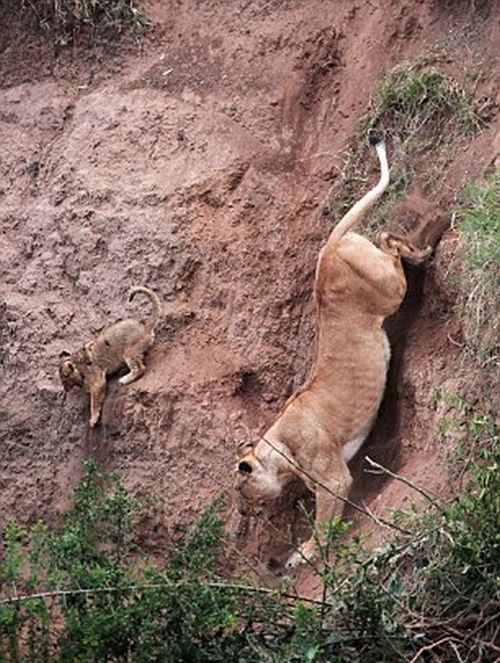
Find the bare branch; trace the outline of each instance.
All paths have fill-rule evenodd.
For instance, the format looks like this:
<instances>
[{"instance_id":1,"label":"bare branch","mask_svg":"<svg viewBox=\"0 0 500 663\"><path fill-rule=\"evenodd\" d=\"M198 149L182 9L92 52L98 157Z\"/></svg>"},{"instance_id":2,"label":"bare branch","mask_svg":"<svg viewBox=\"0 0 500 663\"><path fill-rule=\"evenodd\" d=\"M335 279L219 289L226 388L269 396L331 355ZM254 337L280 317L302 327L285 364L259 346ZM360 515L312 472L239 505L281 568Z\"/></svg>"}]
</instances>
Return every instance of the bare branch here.
<instances>
[{"instance_id":1,"label":"bare branch","mask_svg":"<svg viewBox=\"0 0 500 663\"><path fill-rule=\"evenodd\" d=\"M368 470L367 472L375 474L385 474L411 487L429 501L434 506L442 511L442 508L435 498L430 495L422 488L410 480L386 468L373 460L368 456L364 456L369 465L379 471L376 472Z\"/></svg>"},{"instance_id":2,"label":"bare branch","mask_svg":"<svg viewBox=\"0 0 500 663\"><path fill-rule=\"evenodd\" d=\"M305 476L311 481L329 494L347 504L359 512L369 517L374 522L379 525L381 521L385 525L406 535L412 535L413 533L395 524L380 517L375 519L372 514L348 498L334 491L302 468L293 460L263 436L260 437L265 442L275 451L288 461L287 462L298 470L301 474Z\"/></svg>"},{"instance_id":3,"label":"bare branch","mask_svg":"<svg viewBox=\"0 0 500 663\"><path fill-rule=\"evenodd\" d=\"M410 663L415 663L424 652L429 651L454 639L450 636L446 637L441 639L428 645L422 647L417 653L411 660Z\"/></svg>"},{"instance_id":4,"label":"bare branch","mask_svg":"<svg viewBox=\"0 0 500 663\"><path fill-rule=\"evenodd\" d=\"M171 589L180 587L180 583L152 583L150 584L143 584L131 585L123 587L110 587L67 589L56 590L23 595L0 599L0 605L16 604L29 600L74 596L80 595L89 596L101 594L138 591L147 589L160 590L169 588ZM322 601L313 599L297 594L290 594L274 589L240 584L236 584L220 582L206 582L207 586L216 589L235 591L246 593L273 595L296 601L299 600L303 602L311 604L322 605ZM333 603L328 605L333 608Z\"/></svg>"}]
</instances>

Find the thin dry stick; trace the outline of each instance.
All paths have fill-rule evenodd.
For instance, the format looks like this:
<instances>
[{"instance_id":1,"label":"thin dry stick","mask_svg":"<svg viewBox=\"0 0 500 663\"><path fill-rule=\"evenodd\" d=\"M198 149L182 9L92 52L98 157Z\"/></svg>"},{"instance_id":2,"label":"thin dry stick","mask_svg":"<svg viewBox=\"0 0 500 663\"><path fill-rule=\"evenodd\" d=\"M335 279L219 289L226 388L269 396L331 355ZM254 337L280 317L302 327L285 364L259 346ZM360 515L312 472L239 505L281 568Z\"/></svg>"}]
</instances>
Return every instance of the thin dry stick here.
<instances>
[{"instance_id":1,"label":"thin dry stick","mask_svg":"<svg viewBox=\"0 0 500 663\"><path fill-rule=\"evenodd\" d=\"M441 645L454 639L450 636L448 636L428 645L422 647L417 653L411 660L410 663L415 663L418 659L424 652L429 651Z\"/></svg>"},{"instance_id":2,"label":"thin dry stick","mask_svg":"<svg viewBox=\"0 0 500 663\"><path fill-rule=\"evenodd\" d=\"M213 588L223 589L252 593L274 595L295 601L303 601L311 604L322 605L322 601L316 599L312 599L298 594L299 593L293 594L270 588L256 587L238 584L225 583L209 582L208 585ZM334 604L327 604L328 606L333 608Z\"/></svg>"},{"instance_id":3,"label":"thin dry stick","mask_svg":"<svg viewBox=\"0 0 500 663\"><path fill-rule=\"evenodd\" d=\"M323 544L320 540L317 532L314 526L314 519L301 500L298 506L306 518L313 531L313 537L320 552L321 561L328 572L330 570L330 566L328 560L331 538L330 534L331 530L331 523L329 523L329 532L326 537L326 544ZM322 572L315 567L318 575L322 578ZM325 585L324 583L323 592L325 589Z\"/></svg>"},{"instance_id":4,"label":"thin dry stick","mask_svg":"<svg viewBox=\"0 0 500 663\"><path fill-rule=\"evenodd\" d=\"M367 506L363 501L362 503L363 507L366 511L369 516L382 528L387 527L386 523L382 520L371 510ZM383 534L384 539L387 541L387 535Z\"/></svg>"},{"instance_id":5,"label":"thin dry stick","mask_svg":"<svg viewBox=\"0 0 500 663\"><path fill-rule=\"evenodd\" d=\"M91 596L97 594L138 591L138 590L151 589L157 590L180 587L178 583L154 583L152 584L144 584L132 585L124 587L107 587L91 588L87 589L83 588L64 590L56 590L23 595L0 599L0 605L6 605L14 603L19 603L28 600L63 597L80 595ZM206 582L207 586L217 589L236 591L251 593L274 595L283 597L294 601L298 600L313 604L322 605L322 601L317 600L296 594L297 595L282 592L274 589L237 584L218 582ZM332 603L329 607L333 607Z\"/></svg>"},{"instance_id":6,"label":"thin dry stick","mask_svg":"<svg viewBox=\"0 0 500 663\"><path fill-rule=\"evenodd\" d=\"M378 470L378 472L373 472L367 469L367 472L375 474L383 473L393 478L398 480L414 489L416 491L429 501L435 507L442 511L442 508L440 504L422 488L410 480L386 468L380 464L372 460L369 456L365 456L366 461L368 462L370 466Z\"/></svg>"},{"instance_id":7,"label":"thin dry stick","mask_svg":"<svg viewBox=\"0 0 500 663\"><path fill-rule=\"evenodd\" d=\"M226 544L237 556L241 560L248 566L251 570L262 582L266 582L265 578L258 568L244 555L238 550L236 546L229 541L227 541ZM277 576L274 573L270 572L274 580L280 583L281 579Z\"/></svg>"},{"instance_id":8,"label":"thin dry stick","mask_svg":"<svg viewBox=\"0 0 500 663\"><path fill-rule=\"evenodd\" d=\"M305 563L307 563L318 576L321 576L321 573L314 563L304 555L302 553L299 546L298 546L289 538L284 536L282 532L266 517L263 515L258 515L257 517L264 522L284 539L286 543L292 547L302 558Z\"/></svg>"},{"instance_id":9,"label":"thin dry stick","mask_svg":"<svg viewBox=\"0 0 500 663\"><path fill-rule=\"evenodd\" d=\"M406 530L395 524L380 517L374 519L372 514L371 514L350 499L332 490L327 486L311 475L263 436L260 436L262 440L267 443L270 447L284 458L303 475L305 476L318 486L334 497L349 505L359 512L369 517L374 523L379 524L378 520L385 525L406 535L412 535L412 532Z\"/></svg>"}]
</instances>

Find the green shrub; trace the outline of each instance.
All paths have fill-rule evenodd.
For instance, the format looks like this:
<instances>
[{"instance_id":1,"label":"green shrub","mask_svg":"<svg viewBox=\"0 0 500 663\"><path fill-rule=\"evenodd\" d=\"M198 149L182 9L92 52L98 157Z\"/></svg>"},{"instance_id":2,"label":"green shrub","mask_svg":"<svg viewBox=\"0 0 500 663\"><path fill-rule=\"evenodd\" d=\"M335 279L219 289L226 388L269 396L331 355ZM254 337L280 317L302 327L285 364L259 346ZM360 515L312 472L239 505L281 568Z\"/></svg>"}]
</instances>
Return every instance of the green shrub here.
<instances>
[{"instance_id":1,"label":"green shrub","mask_svg":"<svg viewBox=\"0 0 500 663\"><path fill-rule=\"evenodd\" d=\"M83 479L74 492L74 501L59 527L50 529L39 523L28 531L11 522L4 533L0 569L0 660L14 663L63 662L115 662L154 663L204 662L361 661L368 663L428 660L428 652L438 661L493 661L496 654L495 635L498 629L500 536L500 482L498 441L493 422L482 422L492 434L489 443L471 464L471 478L463 494L444 504L433 503L428 512L402 521L408 533L373 551L365 550L360 539L344 543L345 525L336 519L326 525L332 536L329 546L336 558L331 564L325 554L317 570L323 582L323 595L317 602L221 578L216 571L226 555L220 499L206 509L185 533L169 542L165 562L152 564L134 537L135 521L141 505L129 496L116 476L105 476L94 463L87 463ZM473 411L461 408L461 414L473 417Z\"/></svg>"},{"instance_id":2,"label":"green shrub","mask_svg":"<svg viewBox=\"0 0 500 663\"><path fill-rule=\"evenodd\" d=\"M219 500L205 510L183 536L169 542L170 550L163 564L151 564L134 539L134 529L141 505L130 497L117 476L104 475L95 462L86 463L84 475L73 495L73 506L63 516L63 524L50 530L40 523L27 531L12 522L3 533L3 560L0 565L0 660L27 663L47 661L104 663L108 661L164 662L237 660L238 653L248 647L250 654L263 638L257 625L272 621L277 611L283 612L283 607L268 594L249 591L242 594L240 588L223 582L213 570L215 559L221 556L224 539Z\"/></svg>"},{"instance_id":3,"label":"green shrub","mask_svg":"<svg viewBox=\"0 0 500 663\"><path fill-rule=\"evenodd\" d=\"M481 121L474 111L471 98L455 79L429 65L421 58L402 63L385 74L352 142L352 146L346 153L343 165L339 168L328 197L324 210L325 215L335 214L335 218L341 217L360 196L360 190L368 188L370 180L367 176L367 169L373 165L373 157L364 136L373 131L387 136L389 145L394 144L390 155L391 181L383 200L371 214L364 232L373 237L385 226L395 205L405 194L414 177L413 163L420 154L433 150L433 159L426 166L426 172L419 178L434 186L440 181L449 159L446 147L458 134L470 135L480 129Z\"/></svg>"},{"instance_id":4,"label":"green shrub","mask_svg":"<svg viewBox=\"0 0 500 663\"><path fill-rule=\"evenodd\" d=\"M483 185L471 184L466 188L464 206L456 212L454 226L459 234L460 240L455 266L459 273L459 280L465 336L468 343L484 360L489 361L495 358L498 353L499 332L498 315L499 306L500 266L500 169L496 169L486 179Z\"/></svg>"}]
</instances>

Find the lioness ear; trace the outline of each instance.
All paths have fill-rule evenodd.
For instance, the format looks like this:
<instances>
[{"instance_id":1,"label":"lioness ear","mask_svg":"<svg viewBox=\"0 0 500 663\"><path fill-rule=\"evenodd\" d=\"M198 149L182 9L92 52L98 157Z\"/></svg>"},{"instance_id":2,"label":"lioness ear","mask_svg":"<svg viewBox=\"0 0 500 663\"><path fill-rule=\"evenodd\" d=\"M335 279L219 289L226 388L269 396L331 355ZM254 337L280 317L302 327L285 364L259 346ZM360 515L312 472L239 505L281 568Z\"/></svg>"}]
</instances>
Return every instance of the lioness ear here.
<instances>
[{"instance_id":1,"label":"lioness ear","mask_svg":"<svg viewBox=\"0 0 500 663\"><path fill-rule=\"evenodd\" d=\"M71 355L71 353L65 350L64 350L60 352L59 357L60 358L67 357Z\"/></svg>"},{"instance_id":2,"label":"lioness ear","mask_svg":"<svg viewBox=\"0 0 500 663\"><path fill-rule=\"evenodd\" d=\"M245 461L241 461L238 466L238 471L244 474L249 474L253 471L253 467L252 466L249 462Z\"/></svg>"},{"instance_id":3,"label":"lioness ear","mask_svg":"<svg viewBox=\"0 0 500 663\"><path fill-rule=\"evenodd\" d=\"M245 441L238 444L237 449L237 456L238 458L242 458L252 449L254 445L249 442Z\"/></svg>"}]
</instances>

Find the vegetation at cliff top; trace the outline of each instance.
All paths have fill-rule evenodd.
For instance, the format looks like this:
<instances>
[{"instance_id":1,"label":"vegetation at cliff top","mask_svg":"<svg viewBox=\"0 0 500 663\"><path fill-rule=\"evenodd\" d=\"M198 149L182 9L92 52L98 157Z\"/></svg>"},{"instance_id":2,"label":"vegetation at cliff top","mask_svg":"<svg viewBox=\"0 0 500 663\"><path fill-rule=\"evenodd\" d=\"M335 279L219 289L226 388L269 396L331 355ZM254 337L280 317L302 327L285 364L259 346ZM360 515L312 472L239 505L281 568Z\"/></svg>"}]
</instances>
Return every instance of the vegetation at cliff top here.
<instances>
[{"instance_id":1,"label":"vegetation at cliff top","mask_svg":"<svg viewBox=\"0 0 500 663\"><path fill-rule=\"evenodd\" d=\"M63 46L73 41L79 34L84 33L91 38L98 36L115 37L125 31L132 31L138 34L142 33L147 25L147 20L144 14L137 8L135 0L23 0L22 5L25 10L33 15L39 28L43 31L51 34L58 45Z\"/></svg>"}]
</instances>

